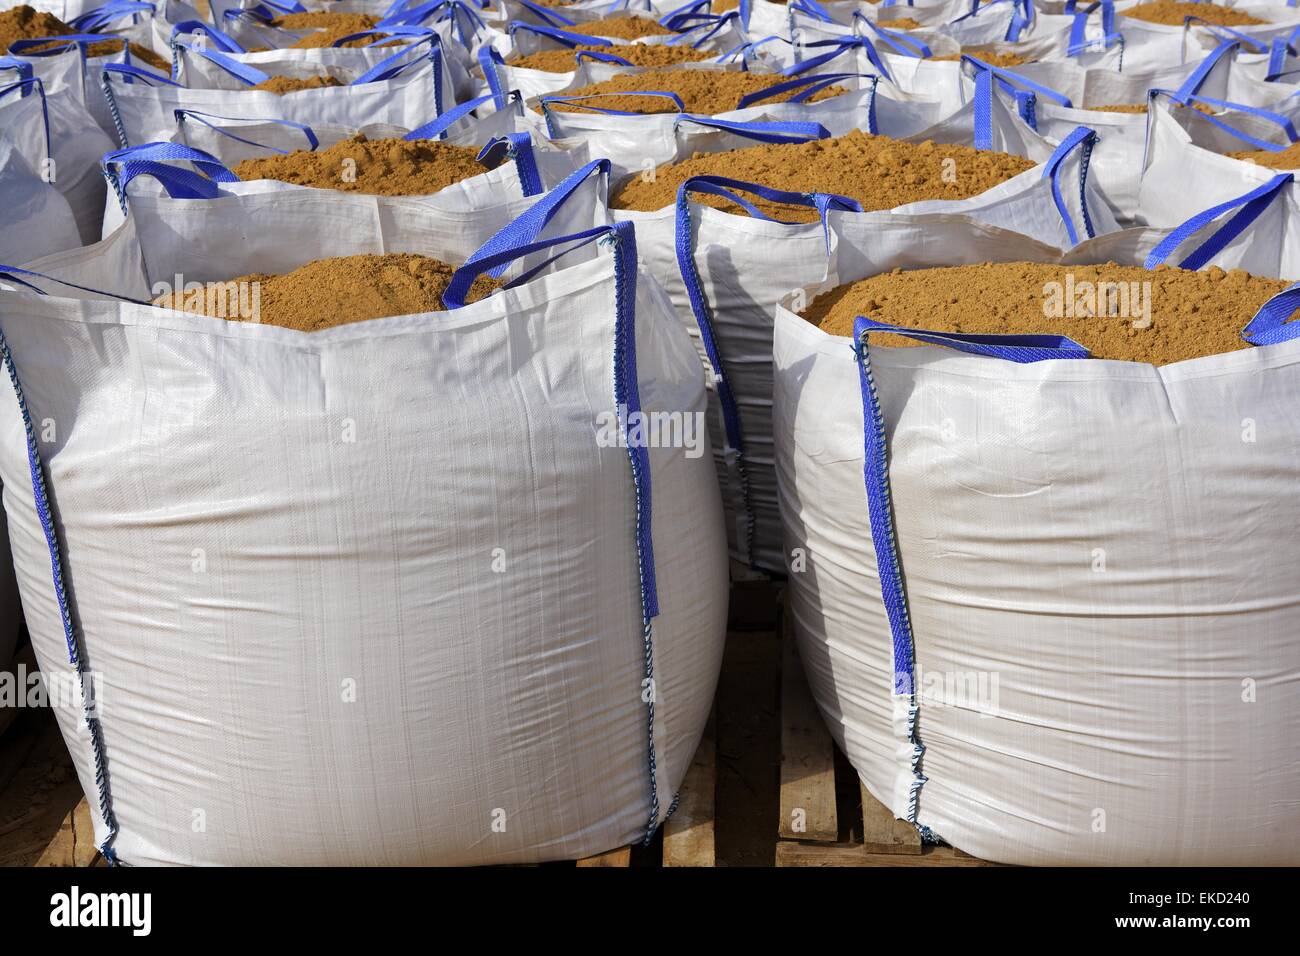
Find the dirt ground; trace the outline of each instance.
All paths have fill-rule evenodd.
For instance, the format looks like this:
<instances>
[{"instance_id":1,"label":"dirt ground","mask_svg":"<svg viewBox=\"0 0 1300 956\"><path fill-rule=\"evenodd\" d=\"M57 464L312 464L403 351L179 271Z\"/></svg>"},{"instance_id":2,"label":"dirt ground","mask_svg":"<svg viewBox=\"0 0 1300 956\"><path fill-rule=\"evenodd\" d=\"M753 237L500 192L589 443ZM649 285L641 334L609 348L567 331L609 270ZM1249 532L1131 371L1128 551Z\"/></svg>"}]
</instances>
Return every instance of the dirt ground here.
<instances>
[{"instance_id":1,"label":"dirt ground","mask_svg":"<svg viewBox=\"0 0 1300 956\"><path fill-rule=\"evenodd\" d=\"M81 799L81 790L52 711L46 708L23 711L0 739L0 866L30 866L36 863L68 814Z\"/></svg>"}]
</instances>

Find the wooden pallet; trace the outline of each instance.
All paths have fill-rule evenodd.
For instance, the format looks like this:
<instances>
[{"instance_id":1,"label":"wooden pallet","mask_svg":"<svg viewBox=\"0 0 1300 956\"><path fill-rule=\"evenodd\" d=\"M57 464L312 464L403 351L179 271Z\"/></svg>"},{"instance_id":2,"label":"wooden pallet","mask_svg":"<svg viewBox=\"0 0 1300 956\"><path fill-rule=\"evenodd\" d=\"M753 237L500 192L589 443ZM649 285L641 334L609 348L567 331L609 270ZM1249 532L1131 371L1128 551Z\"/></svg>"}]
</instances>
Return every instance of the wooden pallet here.
<instances>
[{"instance_id":1,"label":"wooden pallet","mask_svg":"<svg viewBox=\"0 0 1300 956\"><path fill-rule=\"evenodd\" d=\"M949 846L924 845L914 826L897 818L866 789L838 750L814 702L795 645L794 634L787 609L782 619L782 646L780 816L775 860L777 867L968 866L990 865ZM857 800L845 796L856 793Z\"/></svg>"},{"instance_id":2,"label":"wooden pallet","mask_svg":"<svg viewBox=\"0 0 1300 956\"><path fill-rule=\"evenodd\" d=\"M715 806L716 758L715 720L711 715L680 790L677 809L662 826L662 855L659 861L663 867L715 867L714 814ZM633 847L623 847L576 861L577 867L602 867L629 868L633 860Z\"/></svg>"},{"instance_id":3,"label":"wooden pallet","mask_svg":"<svg viewBox=\"0 0 1300 956\"><path fill-rule=\"evenodd\" d=\"M105 866L106 864L96 845L92 818L87 801L83 798L65 818L62 824L40 857L33 865L37 867L86 867Z\"/></svg>"},{"instance_id":4,"label":"wooden pallet","mask_svg":"<svg viewBox=\"0 0 1300 956\"><path fill-rule=\"evenodd\" d=\"M716 748L714 734L714 721L711 717L681 789L677 810L663 826L662 865L666 867L713 867L715 863L714 834L714 792ZM34 867L77 867L106 865L95 844L92 817L84 797L68 815ZM632 847L625 846L574 862L576 866L626 868L632 865Z\"/></svg>"}]
</instances>

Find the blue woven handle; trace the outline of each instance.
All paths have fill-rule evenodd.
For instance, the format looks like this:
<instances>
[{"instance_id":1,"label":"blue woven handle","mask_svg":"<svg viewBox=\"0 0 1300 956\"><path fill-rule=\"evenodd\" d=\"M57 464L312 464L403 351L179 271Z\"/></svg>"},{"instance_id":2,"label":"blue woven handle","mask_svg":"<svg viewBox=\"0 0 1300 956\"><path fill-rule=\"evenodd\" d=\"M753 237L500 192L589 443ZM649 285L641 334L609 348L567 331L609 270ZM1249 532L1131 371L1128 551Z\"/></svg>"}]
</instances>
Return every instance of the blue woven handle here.
<instances>
[{"instance_id":1,"label":"blue woven handle","mask_svg":"<svg viewBox=\"0 0 1300 956\"><path fill-rule=\"evenodd\" d=\"M892 77L871 40L865 36L857 35L816 41L804 46L808 49L827 47L831 48L827 52L796 63L781 71L786 75L797 76L814 70L845 54L850 54L860 49L864 51L870 64L886 79L892 81Z\"/></svg>"},{"instance_id":2,"label":"blue woven handle","mask_svg":"<svg viewBox=\"0 0 1300 956\"><path fill-rule=\"evenodd\" d=\"M1212 71L1229 51L1239 47L1239 41L1228 40L1220 44L1204 58L1188 76L1173 95L1182 103L1189 96L1197 93Z\"/></svg>"},{"instance_id":3,"label":"blue woven handle","mask_svg":"<svg viewBox=\"0 0 1300 956\"><path fill-rule=\"evenodd\" d=\"M125 36L87 33L76 33L42 38L26 38L13 41L9 46L9 53L17 55L42 46L46 49L29 55L52 55L62 50L62 45L74 44L84 51L86 46L92 43L105 43L115 41L121 41L124 52L129 46L129 38Z\"/></svg>"},{"instance_id":4,"label":"blue woven handle","mask_svg":"<svg viewBox=\"0 0 1300 956\"><path fill-rule=\"evenodd\" d=\"M493 94L487 94L457 105L431 121L416 128L403 136L403 140L438 139L445 138L447 130L456 123L470 116L474 110L496 98Z\"/></svg>"},{"instance_id":5,"label":"blue woven handle","mask_svg":"<svg viewBox=\"0 0 1300 956\"><path fill-rule=\"evenodd\" d=\"M1067 47L1067 56L1079 56L1093 47L1095 41L1087 39L1086 27L1091 14L1101 7L1101 22L1103 34L1101 41L1103 49L1108 49L1116 43L1123 41L1123 36L1115 29L1116 15L1113 2L1107 0L1091 4L1086 10L1075 13L1071 26Z\"/></svg>"},{"instance_id":6,"label":"blue woven handle","mask_svg":"<svg viewBox=\"0 0 1300 956\"><path fill-rule=\"evenodd\" d=\"M168 77L131 64L111 64L103 64L101 72L102 79L106 81L114 75L119 75L127 78L128 83L132 79L140 79L149 84L159 83L179 88L185 88L182 84Z\"/></svg>"},{"instance_id":7,"label":"blue woven handle","mask_svg":"<svg viewBox=\"0 0 1300 956\"><path fill-rule=\"evenodd\" d=\"M177 24L173 27L170 37L170 43L174 46L179 36L195 33L201 34L211 40L222 52L236 54L247 52L234 38L216 28L198 20L188 20Z\"/></svg>"},{"instance_id":8,"label":"blue woven handle","mask_svg":"<svg viewBox=\"0 0 1300 956\"><path fill-rule=\"evenodd\" d=\"M539 170L537 166L532 137L528 132L515 132L490 140L483 148L477 157L478 161L488 166L496 166L504 157L514 160L523 195L527 197L541 194L544 190Z\"/></svg>"},{"instance_id":9,"label":"blue woven handle","mask_svg":"<svg viewBox=\"0 0 1300 956\"><path fill-rule=\"evenodd\" d=\"M270 79L270 75L249 65L240 62L225 53L215 50L199 47L183 42L179 42L174 45L178 49L184 49L218 66L248 86L253 86L265 82Z\"/></svg>"},{"instance_id":10,"label":"blue woven handle","mask_svg":"<svg viewBox=\"0 0 1300 956\"><path fill-rule=\"evenodd\" d=\"M493 98L495 106L499 111L507 106L507 91L499 70L505 65L500 53L489 44L485 44L478 52L477 57L480 67Z\"/></svg>"},{"instance_id":11,"label":"blue woven handle","mask_svg":"<svg viewBox=\"0 0 1300 956\"><path fill-rule=\"evenodd\" d=\"M1300 135L1289 117L1263 108L1194 94L1188 94L1178 101L1185 105L1203 103L1222 109L1252 115L1273 123L1279 127L1290 144L1300 140ZM1278 152L1285 150L1287 146L1267 141L1238 129L1216 116L1205 114L1203 119L1239 139L1252 145L1257 149ZM1151 90L1152 95L1168 95L1177 100L1177 93L1163 90Z\"/></svg>"},{"instance_id":12,"label":"blue woven handle","mask_svg":"<svg viewBox=\"0 0 1300 956\"><path fill-rule=\"evenodd\" d=\"M155 4L133 0L115 0L80 15L68 21L67 25L75 31L94 33L111 23L121 18L147 12L153 14Z\"/></svg>"},{"instance_id":13,"label":"blue woven handle","mask_svg":"<svg viewBox=\"0 0 1300 956\"><path fill-rule=\"evenodd\" d=\"M1151 269L1166 262L1182 243L1226 212L1238 210L1227 222L1207 238L1202 244L1179 263L1180 268L1197 270L1207 263L1259 217L1273 200L1295 177L1290 172L1279 174L1269 181L1240 196L1217 205L1193 216L1170 232L1151 252L1145 262L1145 267Z\"/></svg>"},{"instance_id":14,"label":"blue woven handle","mask_svg":"<svg viewBox=\"0 0 1300 956\"><path fill-rule=\"evenodd\" d=\"M103 157L101 164L105 176L114 187L123 210L127 211L128 186L133 179L144 176L156 179L171 198L188 199L213 199L221 194L217 183L240 182L239 178L211 154L182 144L170 143L149 143L113 151ZM203 172L166 165L176 161L189 162Z\"/></svg>"},{"instance_id":15,"label":"blue woven handle","mask_svg":"<svg viewBox=\"0 0 1300 956\"><path fill-rule=\"evenodd\" d=\"M827 213L832 209L861 212L861 205L853 199L832 194L792 192L719 176L697 176L686 179L678 188L675 217L675 252L680 273L713 375L723 419L728 456L733 458L742 498L746 528L745 554L749 554L753 531L754 519L744 455L745 445L742 418L716 338L711 310L704 292L695 258L695 247L689 203L691 193L703 193L720 196L736 203L751 216L765 220L771 219L735 192L744 191L773 202L816 208L822 221L829 257L830 241Z\"/></svg>"},{"instance_id":16,"label":"blue woven handle","mask_svg":"<svg viewBox=\"0 0 1300 956\"><path fill-rule=\"evenodd\" d=\"M580 51L575 54L575 63L580 63L585 60L589 60L617 65L628 66L633 66L633 64L625 58L612 53L593 51Z\"/></svg>"},{"instance_id":17,"label":"blue woven handle","mask_svg":"<svg viewBox=\"0 0 1300 956\"><path fill-rule=\"evenodd\" d=\"M1065 336L1045 334L1014 335L953 333L899 326L858 315L854 324L854 342L861 342L866 334L872 332L886 332L934 345L942 345L964 353L993 357L1024 364L1048 360L1085 359L1091 355L1084 346Z\"/></svg>"},{"instance_id":18,"label":"blue woven handle","mask_svg":"<svg viewBox=\"0 0 1300 956\"><path fill-rule=\"evenodd\" d=\"M558 28L525 23L516 21L509 24L509 29L512 39L517 32L522 31L536 34L553 40L570 49L580 45L591 46L611 46L615 45L611 39L591 35L572 33Z\"/></svg>"},{"instance_id":19,"label":"blue woven handle","mask_svg":"<svg viewBox=\"0 0 1300 956\"><path fill-rule=\"evenodd\" d=\"M854 16L855 30L862 24L894 51L901 55L916 58L928 58L932 56L931 48L922 41L901 31L891 30L868 18L859 11L855 11Z\"/></svg>"},{"instance_id":20,"label":"blue woven handle","mask_svg":"<svg viewBox=\"0 0 1300 956\"><path fill-rule=\"evenodd\" d=\"M0 90L0 100L12 92L18 89L20 98L26 97L34 88L40 96L44 131L46 157L52 160L53 156L51 127L49 117L48 104L42 80L37 77L26 75L19 71L20 80Z\"/></svg>"},{"instance_id":21,"label":"blue woven handle","mask_svg":"<svg viewBox=\"0 0 1300 956\"><path fill-rule=\"evenodd\" d=\"M11 70L15 71L21 81L27 81L34 78L34 67L32 63L28 61L18 59L11 56L0 56L0 71L7 70ZM24 91L23 96L28 95Z\"/></svg>"},{"instance_id":22,"label":"blue woven handle","mask_svg":"<svg viewBox=\"0 0 1300 956\"><path fill-rule=\"evenodd\" d=\"M585 101L592 99L615 96L639 96L667 98L675 104L679 112L684 112L684 103L677 94L669 91L626 91L618 92L589 94L578 96L548 95L540 98L540 103L545 111L551 103L570 103L593 112L608 115L642 115L633 111L617 110L593 106Z\"/></svg>"},{"instance_id":23,"label":"blue woven handle","mask_svg":"<svg viewBox=\"0 0 1300 956\"><path fill-rule=\"evenodd\" d=\"M1087 179L1091 152L1098 139L1096 132L1086 127L1081 126L1076 128L1062 140L1045 165L1043 178L1049 179L1054 202L1066 228L1068 240L1072 246L1081 241L1061 191L1060 180L1065 161L1076 149L1080 150L1079 181L1079 191L1078 195L1085 234L1089 239L1095 236L1087 201Z\"/></svg>"},{"instance_id":24,"label":"blue woven handle","mask_svg":"<svg viewBox=\"0 0 1300 956\"><path fill-rule=\"evenodd\" d=\"M574 21L564 16L556 10L546 8L529 0L514 0L522 6L552 27L571 26L577 25ZM511 21L510 26L512 30L515 25L524 26L535 26L531 24L526 24L521 21Z\"/></svg>"},{"instance_id":25,"label":"blue woven handle","mask_svg":"<svg viewBox=\"0 0 1300 956\"><path fill-rule=\"evenodd\" d=\"M290 151L264 145L237 135L209 121L209 119L228 120L234 122L247 122L270 123L301 131L308 142L308 149L313 152L319 147L319 139L309 125L285 119L266 117L233 117L208 113L186 108L179 108L172 111L178 127L191 118L222 135L240 142L277 153L286 154Z\"/></svg>"},{"instance_id":26,"label":"blue woven handle","mask_svg":"<svg viewBox=\"0 0 1300 956\"><path fill-rule=\"evenodd\" d=\"M976 149L989 150L993 149L992 114L993 84L996 79L999 88L1015 99L1019 114L1031 128L1037 129L1035 114L1036 97L1040 95L1066 108L1071 108L1072 104L1069 98L1058 92L1016 73L990 65L969 55L962 57L961 64L964 69L968 65L975 71L974 120L974 144Z\"/></svg>"},{"instance_id":27,"label":"blue woven handle","mask_svg":"<svg viewBox=\"0 0 1300 956\"><path fill-rule=\"evenodd\" d=\"M778 144L807 142L812 140L830 138L831 134L822 124L811 122L789 121L743 121L725 120L693 114L681 114L676 124L690 124L727 131L760 142Z\"/></svg>"},{"instance_id":28,"label":"blue woven handle","mask_svg":"<svg viewBox=\"0 0 1300 956\"><path fill-rule=\"evenodd\" d=\"M481 266L481 263L500 253L518 249L534 242L555 214L591 175L608 175L612 165L608 159L599 159L591 162L573 173L522 214L487 241L453 276L443 296L444 304L450 309L461 308L475 278L499 265L494 274L499 275L505 264L528 253L520 253L504 260L493 260L493 266Z\"/></svg>"},{"instance_id":29,"label":"blue woven handle","mask_svg":"<svg viewBox=\"0 0 1300 956\"><path fill-rule=\"evenodd\" d=\"M801 91L788 102L797 103L804 102L817 93L845 79L864 78L872 81L872 111L874 115L875 84L880 79L873 74L851 73L832 73L796 77L744 96L739 100L736 109L744 109L752 105L793 90Z\"/></svg>"},{"instance_id":30,"label":"blue woven handle","mask_svg":"<svg viewBox=\"0 0 1300 956\"><path fill-rule=\"evenodd\" d=\"M1291 317L1300 306L1300 282L1278 293L1263 304L1241 333L1241 338L1254 345L1261 346L1281 343L1300 337L1300 322L1291 321Z\"/></svg>"}]
</instances>

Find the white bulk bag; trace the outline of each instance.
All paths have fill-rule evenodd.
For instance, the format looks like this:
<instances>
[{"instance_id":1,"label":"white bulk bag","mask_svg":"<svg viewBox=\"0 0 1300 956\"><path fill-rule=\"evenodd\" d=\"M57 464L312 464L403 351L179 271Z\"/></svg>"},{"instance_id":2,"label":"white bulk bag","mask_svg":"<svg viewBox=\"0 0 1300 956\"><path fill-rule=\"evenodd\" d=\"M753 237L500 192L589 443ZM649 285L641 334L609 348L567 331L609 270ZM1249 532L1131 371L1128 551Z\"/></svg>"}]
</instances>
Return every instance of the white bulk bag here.
<instances>
[{"instance_id":1,"label":"white bulk bag","mask_svg":"<svg viewBox=\"0 0 1300 956\"><path fill-rule=\"evenodd\" d=\"M418 65L393 78L342 86L300 90L280 95L262 90L189 89L161 76L133 67L110 65L103 68L103 87L120 141L123 147L167 138L174 126L176 109L189 109L221 116L264 115L277 116L297 122L359 127L371 123L415 128L453 104L430 68ZM225 56L207 49L206 56ZM250 75L251 85L261 81Z\"/></svg>"},{"instance_id":2,"label":"white bulk bag","mask_svg":"<svg viewBox=\"0 0 1300 956\"><path fill-rule=\"evenodd\" d=\"M632 228L605 226L546 241L613 238L590 258L458 310L389 318L313 333L195 316L126 303L0 291L6 375L0 389L0 468L14 554L37 658L45 674L98 674L101 706L94 722L62 709L62 727L106 854L126 864L489 864L577 858L640 840L666 817L704 728L722 655L727 610L726 557L712 465L678 444L641 445L609 421L638 412L694 421L705 403L699 360L654 281L637 273ZM356 236L353 252L378 244L371 221L334 209L327 230ZM537 233L543 201L494 247L506 260ZM406 249L452 258L462 247L426 245L432 235L405 234ZM58 443L36 443L29 429L48 416L60 422ZM54 587L50 543L61 568L75 589ZM307 236L263 222L288 247ZM325 251L302 242L301 262ZM43 527L37 509L49 506L55 522Z\"/></svg>"},{"instance_id":3,"label":"white bulk bag","mask_svg":"<svg viewBox=\"0 0 1300 956\"><path fill-rule=\"evenodd\" d=\"M821 712L869 790L899 817L981 859L1018 864L1173 865L1292 865L1300 861L1300 642L1300 591L1290 568L1300 521L1293 489L1300 476L1295 395L1300 386L1300 340L1159 367L1127 362L1046 360L1027 364L936 348L868 348L869 365L859 366L851 339L829 336L785 308L777 309L774 345L777 468L787 547L799 549L807 564L790 578L790 606L803 663ZM987 261L1052 260L1051 250L1004 232L950 218L902 217L880 220L853 273L841 268L832 285L886 271ZM1266 440L1243 442L1243 422L1254 422Z\"/></svg>"},{"instance_id":4,"label":"white bulk bag","mask_svg":"<svg viewBox=\"0 0 1300 956\"><path fill-rule=\"evenodd\" d=\"M268 153L310 149L325 149L359 133L371 139L401 137L413 132L403 128L371 123L360 127L293 123L274 117L218 117L182 109L170 139L205 151L231 167L246 159L266 157ZM590 159L586 142L548 140L542 125L530 111L526 111L516 93L506 100L510 107L480 114L492 98L490 95L462 103L418 128L420 138L438 138L453 145L483 147L496 140L519 133L531 133L532 149L547 166L542 170L544 181L549 170L564 170L558 180L545 182L547 189ZM560 162L561 152L568 158Z\"/></svg>"},{"instance_id":5,"label":"white bulk bag","mask_svg":"<svg viewBox=\"0 0 1300 956\"><path fill-rule=\"evenodd\" d=\"M267 180L231 183L228 172L210 157L182 145L161 143L120 151L109 164L116 185L127 198L126 211L141 252L147 285L171 281L180 273L189 281L214 281L252 272L284 273L314 259L353 254L344 250L384 252L412 237L425 237L436 246L475 249L536 201L536 191L521 181L520 163L512 162L450 186L430 196L383 196L313 188ZM577 230L603 224L607 218L602 191L587 190L565 207ZM165 162L191 162L215 179L206 179L185 169L165 166ZM290 248L280 248L290 222L297 230ZM554 179L565 158L547 166L546 180ZM132 168L146 164L151 167L135 179ZM277 225L267 241L267 222ZM369 236L374 234L379 245L371 249ZM100 289L99 282L75 280ZM339 217L339 224L330 227L331 217Z\"/></svg>"},{"instance_id":6,"label":"white bulk bag","mask_svg":"<svg viewBox=\"0 0 1300 956\"><path fill-rule=\"evenodd\" d=\"M387 61L393 66L422 59L438 70L438 78L445 108L455 104L459 87L453 70L455 66L436 36L427 34L400 48L377 45L357 48L342 47L271 49L250 53L241 53L216 50L218 57L208 56L212 48L199 48L191 41L178 38L174 44L174 79L187 87L241 91L249 85L239 71L232 72L232 63L269 75L331 75L349 81Z\"/></svg>"},{"instance_id":7,"label":"white bulk bag","mask_svg":"<svg viewBox=\"0 0 1300 956\"><path fill-rule=\"evenodd\" d=\"M648 270L662 283L697 344L711 384L710 423L732 554L736 559L759 569L784 573L790 563L782 545L772 446L772 313L778 303L796 289L822 281L840 254L822 222L790 223L733 214L690 201L696 191L735 197L736 190L795 205L815 205L835 222L835 233L850 238L849 247L869 243L877 219L890 214L853 212L857 204L831 196L809 197L719 177L700 176L683 183L676 205L654 212L611 209L612 217L637 224L640 252ZM1080 205L1080 195L1090 195L1093 208L1100 205L1087 186L1087 156L1093 137L1083 128L1042 165L970 199L914 203L898 207L898 211L964 213L994 225L1010 225L1054 239L1054 246L1067 246L1092 234L1094 218ZM1101 211L1102 221L1110 232L1115 227Z\"/></svg>"},{"instance_id":8,"label":"white bulk bag","mask_svg":"<svg viewBox=\"0 0 1300 956\"><path fill-rule=\"evenodd\" d=\"M163 248L180 242L201 245L211 239L209 215L253 223L277 214L283 203L294 201L291 194L307 189L320 193L323 204L341 193L335 189L307 187L271 179L241 181L212 155L177 143L157 143L116 151L105 156L105 168L115 187L105 218L106 235L118 228L128 213L135 216L140 237L157 237ZM444 220L463 219L462 227L485 239L518 215L519 202L554 187L581 166L586 150L535 149L528 133L512 134L484 147L481 157L496 166L421 198L428 202L428 215ZM209 181L199 180L200 198L194 198L194 178L184 171L151 168L144 179L136 179L131 167L142 160L157 163L160 159L201 162ZM399 205L411 197L348 193L359 196L382 217L395 198ZM404 131L383 127L369 127L371 135L401 137Z\"/></svg>"},{"instance_id":9,"label":"white bulk bag","mask_svg":"<svg viewBox=\"0 0 1300 956\"><path fill-rule=\"evenodd\" d=\"M1241 208L1243 216L1235 221L1239 227L1214 258L1225 268L1241 268L1257 274L1293 278L1300 275L1300 192L1291 174L1225 156L1195 144L1183 123L1198 127L1205 118L1191 110L1179 110L1177 118L1157 99L1150 112L1150 136L1140 189L1140 209L1143 219L1154 227L1169 228L1190 222L1201 224L1188 230L1188 236L1203 235L1215 228L1214 221L1227 213Z\"/></svg>"},{"instance_id":10,"label":"white bulk bag","mask_svg":"<svg viewBox=\"0 0 1300 956\"><path fill-rule=\"evenodd\" d=\"M817 103L761 103L707 117L682 112L646 114L614 113L597 105L600 97L570 97L562 93L542 97L539 102L548 134L553 139L582 139L588 142L593 155L611 159L616 177L646 170L693 155L697 151L714 152L748 146L743 133L730 134L726 129L773 120L821 128L833 136L859 128L876 131L870 124L876 120L874 77L867 77L867 86L853 90L851 77L844 80L850 91ZM553 109L551 103L575 104L586 112ZM827 80L822 75L789 81L816 84ZM711 145L700 145L706 139Z\"/></svg>"},{"instance_id":11,"label":"white bulk bag","mask_svg":"<svg viewBox=\"0 0 1300 956\"><path fill-rule=\"evenodd\" d=\"M39 79L31 78L0 87L0 203L4 206L5 228L0 229L0 261L15 262L82 245L76 219L66 198L47 180L49 161L53 154L46 108L48 98Z\"/></svg>"}]
</instances>

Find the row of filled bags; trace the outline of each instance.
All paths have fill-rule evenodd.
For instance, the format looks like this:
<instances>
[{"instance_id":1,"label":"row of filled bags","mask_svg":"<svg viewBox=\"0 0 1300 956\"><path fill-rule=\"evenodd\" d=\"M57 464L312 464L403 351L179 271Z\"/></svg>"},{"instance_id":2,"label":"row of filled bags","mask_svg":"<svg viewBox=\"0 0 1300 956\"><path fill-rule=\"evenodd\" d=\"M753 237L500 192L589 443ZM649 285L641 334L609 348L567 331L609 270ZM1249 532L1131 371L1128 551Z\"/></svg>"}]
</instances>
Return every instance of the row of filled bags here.
<instances>
[{"instance_id":1,"label":"row of filled bags","mask_svg":"<svg viewBox=\"0 0 1300 956\"><path fill-rule=\"evenodd\" d=\"M880 125L890 114L888 80L864 83L850 123L837 127L833 100L744 117L531 113L508 85L419 117L375 125L153 106L147 81L114 98L121 116L173 113L164 132L107 155L106 239L9 270L0 312L7 380L0 467L18 577L42 668L74 682L103 676L103 710L59 712L108 855L126 862L506 862L581 856L647 836L666 817L706 716L721 655L727 555L789 576L801 653L828 723L875 796L927 833L991 860L1034 863L1278 863L1297 859L1295 740L1296 599L1284 567L1297 520L1285 494L1297 461L1290 289L1248 322L1248 350L1166 366L1090 361L1063 342L976 341L925 332L942 349L873 349L869 323L844 339L810 326L797 304L825 287L902 269L1001 261L1240 267L1267 277L1295 274L1292 178L1225 157L1223 117L1179 107L1241 62L1241 47L1216 44L1140 117L1147 171L1134 185L1141 223L1110 213L1095 130L1074 122L1049 138L1018 74L967 63L947 142L994 145L1040 163L981 196L860 213L849 198L704 177L682 184L671 206L641 212L609 208L609 181L651 165L762 143L787 144ZM314 334L186 316L148 306L159 282L282 273L330 256L415 251L462 267L443 314L386 319ZM265 149L324 148L359 129L480 146L492 169L429 197L386 197L235 179L228 167ZM707 417L713 459L675 447L592 446L590 423L608 408ZM922 697L922 669L939 675L998 674L1000 700L991 712ZM691 200L718 193L816 210L798 224L719 210ZM464 305L473 276L501 266L517 286Z\"/></svg>"},{"instance_id":2,"label":"row of filled bags","mask_svg":"<svg viewBox=\"0 0 1300 956\"><path fill-rule=\"evenodd\" d=\"M98 161L110 148L160 141L192 141L198 125L292 123L357 131L374 124L412 130L469 103L480 118L506 109L519 115L499 121L560 142L581 139L623 173L667 162L680 155L681 129L698 125L698 113L633 114L601 109L595 97L576 102L565 92L645 69L580 53L570 74L513 67L518 51L540 47L565 49L594 38L512 19L510 30L459 31L452 20L391 25L350 41L369 45L276 49L247 54L231 35L192 19L166 27L172 70L166 77L140 65L83 57L86 41L13 54L0 61L0 74L14 77L0 92L0 190L24 236L0 239L0 258L14 261L82 244L103 236L105 188ZM1161 65L1135 66L1047 57L1010 71L972 56L949 61L918 57L912 47L886 48L854 19L848 27L820 21L799 30L800 45L747 42L729 49L716 36L693 41L720 53L718 59L684 64L684 69L767 71L787 77L773 88L779 98L759 93L710 118L723 123L759 121L801 123L835 136L857 129L917 142L959 143L1044 160L1081 124L1099 133L1089 153L1100 209L1086 227L1092 231L1164 221L1139 201L1139 184L1150 159L1146 114L1095 109L1165 97L1200 114L1180 119L1188 143L1218 154L1244 148L1283 150L1295 140L1296 88L1288 83L1287 65L1256 51L1252 36L1185 30ZM254 88L270 76L329 75L347 84L278 94ZM186 12L167 8L132 28L158 30ZM833 83L845 93L812 103L809 97ZM1013 114L1009 120L984 104L1005 99ZM266 150L304 148L306 139L291 144L264 142ZM1065 230L1045 238L1064 245L1078 239ZM638 40L670 42L689 33ZM1240 170L1230 180L1249 179L1253 171ZM1203 158L1193 149L1187 163Z\"/></svg>"},{"instance_id":3,"label":"row of filled bags","mask_svg":"<svg viewBox=\"0 0 1300 956\"><path fill-rule=\"evenodd\" d=\"M629 217L605 207L610 162L589 161L545 192L525 196L522 150L456 212L432 200L309 191L182 199L125 192L128 216L106 241L7 270L0 315L6 379L0 466L18 581L41 668L70 682L99 676L97 711L59 711L108 856L155 863L499 863L580 856L646 837L667 816L708 712L726 627L726 553L786 567L802 657L831 728L875 795L926 833L993 861L1030 863L1275 863L1295 861L1296 607L1284 557L1293 546L1296 454L1294 287L1267 303L1242 332L1257 347L1163 367L1086 359L1067 342L920 333L939 349L871 349L869 323L848 339L814 328L796 312L818 290L896 269L993 262L1233 265L1274 238L1267 221L1291 201L1282 188L1174 230L1127 229L1062 250L957 212L854 213L851 202L703 176L684 184L672 210ZM450 312L381 319L316 333L191 316L148 305L161 277L203 281L290 270L328 257L397 250L462 265L443 299ZM708 417L713 457L683 445L592 442L593 422L608 412ZM917 663L936 674L998 674L994 709L922 704ZM818 209L815 221L796 225L694 205L689 196L720 191ZM129 163L216 163L188 148L160 143L123 158ZM495 296L466 305L465 289L487 269L513 282Z\"/></svg>"}]
</instances>

